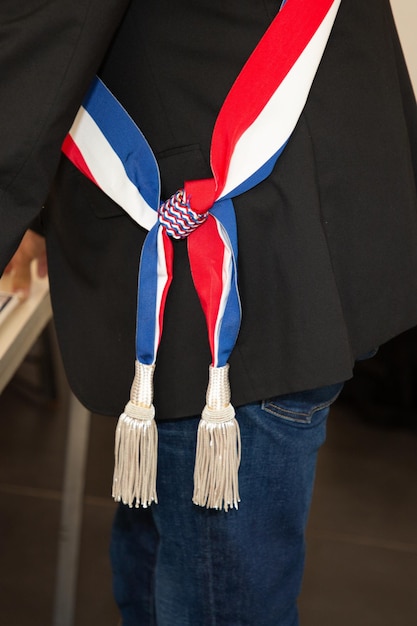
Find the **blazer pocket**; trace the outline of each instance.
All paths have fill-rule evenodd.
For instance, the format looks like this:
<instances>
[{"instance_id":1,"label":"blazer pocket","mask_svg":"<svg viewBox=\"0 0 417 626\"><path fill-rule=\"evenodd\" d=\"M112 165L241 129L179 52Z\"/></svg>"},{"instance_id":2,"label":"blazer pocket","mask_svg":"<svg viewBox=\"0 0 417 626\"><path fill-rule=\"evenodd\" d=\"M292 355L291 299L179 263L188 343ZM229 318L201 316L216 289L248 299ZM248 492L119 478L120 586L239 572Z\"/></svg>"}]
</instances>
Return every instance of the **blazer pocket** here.
<instances>
[{"instance_id":1,"label":"blazer pocket","mask_svg":"<svg viewBox=\"0 0 417 626\"><path fill-rule=\"evenodd\" d=\"M74 193L74 197L83 199L83 205L89 207L96 217L101 218L107 218L127 215L123 208L115 202L94 183L83 174L65 157L61 168L69 182Z\"/></svg>"},{"instance_id":2,"label":"blazer pocket","mask_svg":"<svg viewBox=\"0 0 417 626\"><path fill-rule=\"evenodd\" d=\"M80 173L84 180L81 184L84 186L84 191L86 199L95 216L101 219L124 216L128 215L123 208L114 201L98 187L88 179L86 178Z\"/></svg>"},{"instance_id":3,"label":"blazer pocket","mask_svg":"<svg viewBox=\"0 0 417 626\"><path fill-rule=\"evenodd\" d=\"M198 144L189 144L191 145L182 146L160 152L156 156L160 170L161 180L161 196L163 202L184 186L185 181L212 177L212 172L210 167L204 156L203 152Z\"/></svg>"}]
</instances>

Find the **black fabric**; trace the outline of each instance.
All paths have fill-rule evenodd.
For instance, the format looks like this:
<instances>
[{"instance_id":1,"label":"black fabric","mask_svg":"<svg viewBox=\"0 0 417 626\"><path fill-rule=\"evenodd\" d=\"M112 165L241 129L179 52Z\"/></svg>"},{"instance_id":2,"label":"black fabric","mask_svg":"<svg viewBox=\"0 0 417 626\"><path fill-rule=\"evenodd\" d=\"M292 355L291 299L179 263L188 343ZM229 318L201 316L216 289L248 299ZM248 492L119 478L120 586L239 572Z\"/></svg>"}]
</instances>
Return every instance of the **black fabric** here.
<instances>
[{"instance_id":1,"label":"black fabric","mask_svg":"<svg viewBox=\"0 0 417 626\"><path fill-rule=\"evenodd\" d=\"M342 0L341 7L307 104L288 145L269 179L235 200L240 247L239 280L243 310L242 328L231 361L232 401L238 404L349 379L355 358L417 323L417 206L415 181L416 107L396 35L388 0ZM276 2L269 2L158 0L145 4L133 0L100 69L101 76L140 126L155 152L160 166L164 196L173 193L185 180L209 176L209 144L215 117L236 75L279 6ZM58 332L70 381L77 394L86 405L101 413L118 414L127 400L133 375L137 266L145 232L63 158L44 217L50 262L50 278ZM164 332L157 364L155 401L159 419L198 414L202 408L210 359L203 316L191 282L184 242L175 243L175 278L168 298Z\"/></svg>"},{"instance_id":2,"label":"black fabric","mask_svg":"<svg viewBox=\"0 0 417 626\"><path fill-rule=\"evenodd\" d=\"M39 212L47 196L59 160L61 143L72 122L84 93L96 71L106 49L127 5L127 0L18 0L2 0L0 4L0 74L1 78L0 127L0 268L4 267L31 221Z\"/></svg>"},{"instance_id":3,"label":"black fabric","mask_svg":"<svg viewBox=\"0 0 417 626\"><path fill-rule=\"evenodd\" d=\"M356 362L353 378L346 383L340 397L339 402L352 408L361 420L379 427L409 429L417 432L417 389L415 384L417 377L417 328L415 327L394 338L382 346L373 358Z\"/></svg>"}]
</instances>

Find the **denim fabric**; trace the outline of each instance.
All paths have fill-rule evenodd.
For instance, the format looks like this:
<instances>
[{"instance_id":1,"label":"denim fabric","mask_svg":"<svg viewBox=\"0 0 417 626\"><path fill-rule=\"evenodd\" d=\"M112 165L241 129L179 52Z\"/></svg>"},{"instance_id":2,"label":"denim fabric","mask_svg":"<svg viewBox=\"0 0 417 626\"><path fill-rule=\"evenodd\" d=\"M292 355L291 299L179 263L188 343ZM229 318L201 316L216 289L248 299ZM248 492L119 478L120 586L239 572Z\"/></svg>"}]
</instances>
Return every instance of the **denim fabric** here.
<instances>
[{"instance_id":1,"label":"denim fabric","mask_svg":"<svg viewBox=\"0 0 417 626\"><path fill-rule=\"evenodd\" d=\"M114 578L114 591L123 619L123 626L296 626L298 622L296 602L300 589L304 564L304 534L311 498L318 449L324 441L329 406L343 388L341 384L279 397L260 403L246 405L236 410L242 437L242 461L239 475L241 500L240 509L227 512L210 510L192 505L193 474L195 442L198 419L194 418L159 423L158 503L145 510L119 506L114 523L111 550Z\"/></svg>"}]
</instances>

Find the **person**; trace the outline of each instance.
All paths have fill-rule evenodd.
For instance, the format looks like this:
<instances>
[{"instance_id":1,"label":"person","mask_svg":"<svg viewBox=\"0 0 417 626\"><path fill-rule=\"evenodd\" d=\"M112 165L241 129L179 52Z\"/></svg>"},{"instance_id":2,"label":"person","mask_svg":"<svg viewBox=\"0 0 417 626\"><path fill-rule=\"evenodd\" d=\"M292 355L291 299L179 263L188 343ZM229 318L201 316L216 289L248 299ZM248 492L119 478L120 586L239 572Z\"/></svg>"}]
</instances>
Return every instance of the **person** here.
<instances>
[{"instance_id":1,"label":"person","mask_svg":"<svg viewBox=\"0 0 417 626\"><path fill-rule=\"evenodd\" d=\"M305 550L304 539L318 449L324 440L328 409L351 374L355 360L417 323L417 283L416 108L388 0L342 0L307 100L284 150L266 180L234 198L239 243L238 278L243 315L240 331L229 361L232 398L241 432L242 458L239 474L240 505L225 512L192 503L195 444L210 360L205 321L192 281L185 240L174 241L173 280L166 301L163 333L158 353L154 390L159 435L157 504L138 508L120 504L114 523L111 548L115 594L125 626L176 626L217 625L296 626ZM0 53L3 90L0 153L1 191L1 263L17 273L42 249L42 240L28 233L14 258L13 253L29 225L45 234L55 322L69 381L74 392L89 409L105 415L118 415L127 400L133 375L138 263L146 231L59 152L95 72L115 96L147 138L159 166L162 199L170 197L187 182L211 177L210 147L216 116L241 69L281 6L276 0L237 2L209 1L68 0L30 4L23 2L2 4L0 24L7 43ZM303 12L309 4L299 0Z\"/></svg>"}]
</instances>

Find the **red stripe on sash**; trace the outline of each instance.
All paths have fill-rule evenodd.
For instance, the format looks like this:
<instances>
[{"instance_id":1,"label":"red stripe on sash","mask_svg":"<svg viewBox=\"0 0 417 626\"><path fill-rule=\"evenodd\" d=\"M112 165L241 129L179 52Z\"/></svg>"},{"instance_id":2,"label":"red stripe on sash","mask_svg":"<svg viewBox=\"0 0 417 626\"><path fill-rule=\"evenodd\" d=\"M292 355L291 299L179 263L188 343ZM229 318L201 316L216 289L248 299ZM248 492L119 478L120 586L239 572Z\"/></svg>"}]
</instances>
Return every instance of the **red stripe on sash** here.
<instances>
[{"instance_id":1,"label":"red stripe on sash","mask_svg":"<svg viewBox=\"0 0 417 626\"><path fill-rule=\"evenodd\" d=\"M159 313L159 331L158 346L161 339L163 327L164 314L167 295L173 278L173 260L174 254L172 242L167 234L165 229L162 229L162 241L163 245L167 276L167 279L164 286L161 298Z\"/></svg>"},{"instance_id":2,"label":"red stripe on sash","mask_svg":"<svg viewBox=\"0 0 417 626\"><path fill-rule=\"evenodd\" d=\"M62 151L83 174L99 187L100 186L92 174L80 150L77 145L72 138L70 134L67 134L62 145Z\"/></svg>"},{"instance_id":3,"label":"red stripe on sash","mask_svg":"<svg viewBox=\"0 0 417 626\"><path fill-rule=\"evenodd\" d=\"M219 234L215 218L209 214L208 219L187 239L189 259L193 279L206 319L208 336L213 362L216 358L216 352L215 335L220 305L224 288L223 277L224 242Z\"/></svg>"},{"instance_id":4,"label":"red stripe on sash","mask_svg":"<svg viewBox=\"0 0 417 626\"><path fill-rule=\"evenodd\" d=\"M245 64L228 94L218 115L213 132L211 148L211 163L214 179L187 181L185 187L190 197L193 210L203 212L210 208L224 187L232 154L237 141L258 116L296 62L320 26L328 12L334 4L334 0L300 0L296 2L287 1L269 27ZM299 20L302 13L303 19Z\"/></svg>"}]
</instances>

